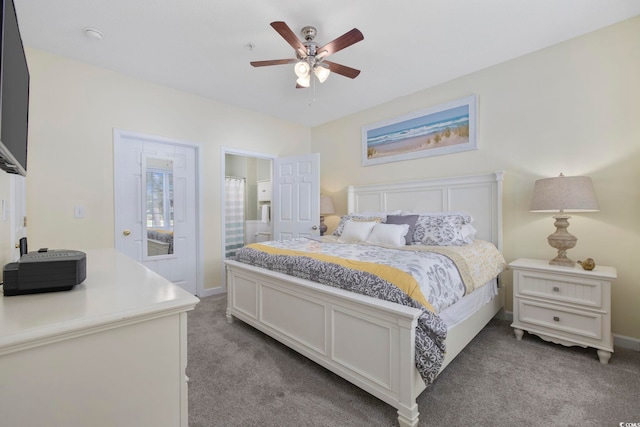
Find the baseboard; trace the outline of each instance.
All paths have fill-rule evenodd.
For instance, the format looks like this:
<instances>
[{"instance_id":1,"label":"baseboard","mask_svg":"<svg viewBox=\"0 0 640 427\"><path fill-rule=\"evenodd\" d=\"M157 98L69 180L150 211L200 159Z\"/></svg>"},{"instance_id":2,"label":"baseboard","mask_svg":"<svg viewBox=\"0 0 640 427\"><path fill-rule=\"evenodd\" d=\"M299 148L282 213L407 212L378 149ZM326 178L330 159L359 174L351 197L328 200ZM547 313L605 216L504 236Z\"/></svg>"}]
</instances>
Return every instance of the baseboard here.
<instances>
[{"instance_id":1,"label":"baseboard","mask_svg":"<svg viewBox=\"0 0 640 427\"><path fill-rule=\"evenodd\" d=\"M619 347L636 351L640 352L640 339L616 334L614 334L614 347Z\"/></svg>"},{"instance_id":2,"label":"baseboard","mask_svg":"<svg viewBox=\"0 0 640 427\"><path fill-rule=\"evenodd\" d=\"M614 338L614 347L619 347L636 351L640 352L640 339L621 335L617 334L613 334ZM513 321L513 312L507 311L505 310L503 314L500 318L511 322Z\"/></svg>"},{"instance_id":3,"label":"baseboard","mask_svg":"<svg viewBox=\"0 0 640 427\"><path fill-rule=\"evenodd\" d=\"M199 292L198 297L201 298L207 297L220 294L226 292L226 288L221 287L218 287L214 288L206 288Z\"/></svg>"}]
</instances>

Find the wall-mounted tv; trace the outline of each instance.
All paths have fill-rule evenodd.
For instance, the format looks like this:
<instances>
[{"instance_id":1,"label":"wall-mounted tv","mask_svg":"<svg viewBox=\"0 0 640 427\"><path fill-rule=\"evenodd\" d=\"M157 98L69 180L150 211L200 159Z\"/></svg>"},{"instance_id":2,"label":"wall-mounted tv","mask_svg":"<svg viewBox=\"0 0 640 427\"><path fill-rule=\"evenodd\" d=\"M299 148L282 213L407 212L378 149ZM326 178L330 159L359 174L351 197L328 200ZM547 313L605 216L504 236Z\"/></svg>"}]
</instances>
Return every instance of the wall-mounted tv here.
<instances>
[{"instance_id":1,"label":"wall-mounted tv","mask_svg":"<svg viewBox=\"0 0 640 427\"><path fill-rule=\"evenodd\" d=\"M27 160L28 110L29 104L29 82L30 78L14 5L13 0L0 0L2 9L0 19L0 160L0 169L12 173L26 176Z\"/></svg>"}]
</instances>

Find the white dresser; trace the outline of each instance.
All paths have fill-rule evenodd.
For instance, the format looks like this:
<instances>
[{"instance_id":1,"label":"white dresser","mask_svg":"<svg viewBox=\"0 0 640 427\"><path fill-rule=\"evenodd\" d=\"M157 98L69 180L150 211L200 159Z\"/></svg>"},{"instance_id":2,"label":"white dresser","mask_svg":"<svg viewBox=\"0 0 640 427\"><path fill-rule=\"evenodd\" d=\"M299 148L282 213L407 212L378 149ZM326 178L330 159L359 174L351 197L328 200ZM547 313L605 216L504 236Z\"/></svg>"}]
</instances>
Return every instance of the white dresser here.
<instances>
[{"instance_id":1,"label":"white dresser","mask_svg":"<svg viewBox=\"0 0 640 427\"><path fill-rule=\"evenodd\" d=\"M0 423L4 426L83 426L188 427L186 366L187 362L187 311L193 309L199 299L113 249L87 251L87 279L70 291L6 297L0 295Z\"/></svg>"},{"instance_id":2,"label":"white dresser","mask_svg":"<svg viewBox=\"0 0 640 427\"><path fill-rule=\"evenodd\" d=\"M618 276L615 268L597 265L593 271L586 271L577 264L574 268L550 265L547 260L519 259L509 264L513 272L513 327L517 340L522 339L524 329L546 340L567 346L595 347L601 363L607 364L613 351L613 337L611 331L611 284Z\"/></svg>"}]
</instances>

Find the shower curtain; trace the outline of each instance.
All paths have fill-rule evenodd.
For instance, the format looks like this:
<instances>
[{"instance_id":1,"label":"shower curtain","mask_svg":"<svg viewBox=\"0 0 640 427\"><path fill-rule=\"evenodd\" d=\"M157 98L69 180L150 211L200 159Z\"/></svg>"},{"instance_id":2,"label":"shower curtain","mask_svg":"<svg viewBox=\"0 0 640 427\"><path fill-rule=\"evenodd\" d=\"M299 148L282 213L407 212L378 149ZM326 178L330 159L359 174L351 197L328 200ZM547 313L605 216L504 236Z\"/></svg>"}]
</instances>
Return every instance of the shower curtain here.
<instances>
[{"instance_id":1,"label":"shower curtain","mask_svg":"<svg viewBox=\"0 0 640 427\"><path fill-rule=\"evenodd\" d=\"M225 182L225 258L234 257L237 249L241 248L244 244L245 197L245 178L226 177Z\"/></svg>"}]
</instances>

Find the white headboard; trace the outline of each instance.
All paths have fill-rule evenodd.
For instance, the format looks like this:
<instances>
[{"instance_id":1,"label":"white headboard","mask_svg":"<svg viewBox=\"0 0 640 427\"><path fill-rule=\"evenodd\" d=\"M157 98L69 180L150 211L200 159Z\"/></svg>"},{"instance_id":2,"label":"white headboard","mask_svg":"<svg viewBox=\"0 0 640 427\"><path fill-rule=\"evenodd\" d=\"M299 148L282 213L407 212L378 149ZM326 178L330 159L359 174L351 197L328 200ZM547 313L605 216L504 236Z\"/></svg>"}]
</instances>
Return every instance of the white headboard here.
<instances>
[{"instance_id":1,"label":"white headboard","mask_svg":"<svg viewBox=\"0 0 640 427\"><path fill-rule=\"evenodd\" d=\"M498 171L493 173L432 179L384 184L379 184L348 187L348 207L349 213L372 211L381 212L393 211L397 209L420 212L435 212L462 211L470 213L474 218L474 226L478 231L476 238L492 242L502 252L502 183L504 172Z\"/></svg>"}]
</instances>

